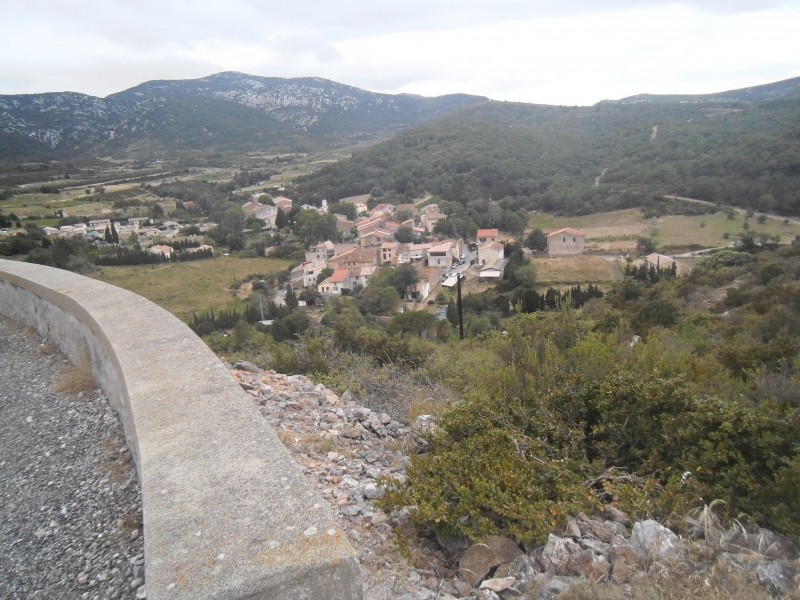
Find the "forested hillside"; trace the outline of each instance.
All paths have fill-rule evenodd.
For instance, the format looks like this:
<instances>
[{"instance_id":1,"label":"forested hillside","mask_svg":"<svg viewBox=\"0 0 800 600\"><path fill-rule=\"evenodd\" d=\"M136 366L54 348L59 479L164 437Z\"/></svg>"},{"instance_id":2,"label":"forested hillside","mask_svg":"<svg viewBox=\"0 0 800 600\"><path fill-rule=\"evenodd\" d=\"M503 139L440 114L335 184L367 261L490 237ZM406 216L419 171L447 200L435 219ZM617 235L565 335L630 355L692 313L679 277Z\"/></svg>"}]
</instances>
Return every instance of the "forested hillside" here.
<instances>
[{"instance_id":1,"label":"forested hillside","mask_svg":"<svg viewBox=\"0 0 800 600\"><path fill-rule=\"evenodd\" d=\"M455 113L434 122L401 133L393 139L299 180L298 191L302 197L335 199L376 190L408 199L427 191L449 201L464 203L477 199L516 199L515 206L573 215L639 205L653 195L669 193L786 215L800 215L800 94L779 99L749 103L737 101L695 102L650 102L634 104L602 103L592 107L562 107L494 102Z\"/></svg>"}]
</instances>

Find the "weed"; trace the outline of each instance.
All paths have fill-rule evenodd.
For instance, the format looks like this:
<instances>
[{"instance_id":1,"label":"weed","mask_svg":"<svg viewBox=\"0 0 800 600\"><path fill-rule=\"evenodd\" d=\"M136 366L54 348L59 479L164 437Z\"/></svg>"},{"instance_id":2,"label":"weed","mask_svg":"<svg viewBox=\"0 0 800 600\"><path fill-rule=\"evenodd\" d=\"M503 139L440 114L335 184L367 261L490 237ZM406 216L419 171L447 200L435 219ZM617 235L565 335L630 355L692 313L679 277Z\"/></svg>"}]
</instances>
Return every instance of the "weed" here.
<instances>
[{"instance_id":1,"label":"weed","mask_svg":"<svg viewBox=\"0 0 800 600\"><path fill-rule=\"evenodd\" d=\"M39 350L42 355L46 356L50 356L58 353L59 351L56 345L50 340L46 340L39 346Z\"/></svg>"},{"instance_id":2,"label":"weed","mask_svg":"<svg viewBox=\"0 0 800 600\"><path fill-rule=\"evenodd\" d=\"M703 537L706 541L711 542L718 543L724 530L720 517L715 511L716 507L727 504L724 500L716 499L709 504L703 503L702 507L699 507L690 513L688 521L697 527L702 531Z\"/></svg>"},{"instance_id":3,"label":"weed","mask_svg":"<svg viewBox=\"0 0 800 600\"><path fill-rule=\"evenodd\" d=\"M68 368L53 386L53 391L73 395L90 392L96 388L90 364L87 358L83 358L75 365Z\"/></svg>"}]
</instances>

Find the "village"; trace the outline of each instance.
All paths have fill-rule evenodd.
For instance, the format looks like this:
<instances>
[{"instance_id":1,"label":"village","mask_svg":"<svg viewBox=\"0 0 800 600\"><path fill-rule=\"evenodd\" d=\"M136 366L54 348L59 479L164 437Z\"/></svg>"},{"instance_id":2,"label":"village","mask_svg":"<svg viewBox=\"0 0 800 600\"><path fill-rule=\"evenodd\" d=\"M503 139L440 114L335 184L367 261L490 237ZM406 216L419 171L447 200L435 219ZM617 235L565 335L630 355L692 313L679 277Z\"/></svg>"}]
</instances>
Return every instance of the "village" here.
<instances>
[{"instance_id":1,"label":"village","mask_svg":"<svg viewBox=\"0 0 800 600\"><path fill-rule=\"evenodd\" d=\"M414 265L417 281L406 289L402 300L423 303L442 288L452 289L460 282L470 281L484 288L502 279L508 262L505 243L513 240L496 228L478 229L473 239L447 238L436 232L436 225L448 218L428 196L406 204L377 203L369 194L340 199L340 203L353 205L356 218L350 221L345 214L330 213L336 217L336 229L344 241L336 242L329 239L311 245L305 249L304 260L291 269L287 284L295 294L309 289L322 297L353 294L364 288L377 270L385 266ZM214 248L201 237L218 225L212 222L187 223L144 216L133 216L126 219L114 218L91 219L84 223L41 228L44 234L51 237L83 237L99 248L121 245L136 246L167 261L174 259L176 246L188 239L196 243L186 252L206 251L213 256ZM263 231L275 232L294 207L294 200L282 195L274 198L258 192L240 206L246 220L263 222ZM585 231L570 227L546 231L546 249L535 254L554 258L582 255L588 248ZM691 267L671 257L653 253L636 262L649 268L676 268L678 276L686 274ZM329 204L323 199L320 206L302 204L298 210L329 214ZM193 203L187 200L184 207L191 208Z\"/></svg>"}]
</instances>

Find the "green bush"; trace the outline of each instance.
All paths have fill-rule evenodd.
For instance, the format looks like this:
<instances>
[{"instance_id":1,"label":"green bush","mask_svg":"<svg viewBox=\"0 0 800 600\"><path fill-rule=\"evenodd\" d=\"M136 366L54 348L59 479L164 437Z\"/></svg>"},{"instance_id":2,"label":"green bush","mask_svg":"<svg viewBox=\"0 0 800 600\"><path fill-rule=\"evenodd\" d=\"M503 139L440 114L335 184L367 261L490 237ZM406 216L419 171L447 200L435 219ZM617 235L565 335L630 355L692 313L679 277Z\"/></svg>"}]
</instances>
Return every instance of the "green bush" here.
<instances>
[{"instance_id":1,"label":"green bush","mask_svg":"<svg viewBox=\"0 0 800 600\"><path fill-rule=\"evenodd\" d=\"M633 347L620 344L611 336L591 332L591 325L566 312L551 315L517 317L508 325L508 334L485 338L484 344L502 361L462 373L466 399L445 412L425 454L412 457L407 484L388 493L385 507L414 506L413 520L419 527L476 539L490 533L509 534L522 541L542 542L567 513L590 510L601 502L613 502L636 518L653 517L680 528L687 512L701 501L724 500L733 514L791 534L800 530L800 508L795 501L799 478L795 471L800 459L800 442L795 433L800 423L800 411L795 404L748 400L733 391L746 389L717 369L715 387L707 384L710 357L692 356L690 343L674 348L675 334L658 335Z\"/></svg>"}]
</instances>

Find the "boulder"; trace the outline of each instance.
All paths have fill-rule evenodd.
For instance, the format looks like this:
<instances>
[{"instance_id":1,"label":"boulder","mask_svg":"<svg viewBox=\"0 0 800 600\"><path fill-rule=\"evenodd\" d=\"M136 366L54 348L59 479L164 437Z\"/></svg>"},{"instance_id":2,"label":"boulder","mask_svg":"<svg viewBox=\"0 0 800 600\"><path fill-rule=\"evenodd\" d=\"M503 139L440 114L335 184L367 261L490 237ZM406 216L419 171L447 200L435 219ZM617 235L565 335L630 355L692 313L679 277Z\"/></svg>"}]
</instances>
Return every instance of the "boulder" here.
<instances>
[{"instance_id":1,"label":"boulder","mask_svg":"<svg viewBox=\"0 0 800 600\"><path fill-rule=\"evenodd\" d=\"M584 579L576 577L569 577L554 575L550 573L541 573L536 575L530 586L538 591L530 594L525 594L522 598L529 599L548 599L555 598L562 594L566 593L574 584L585 581Z\"/></svg>"},{"instance_id":2,"label":"boulder","mask_svg":"<svg viewBox=\"0 0 800 600\"><path fill-rule=\"evenodd\" d=\"M452 557L460 555L469 547L469 542L466 537L457 535L447 535L436 531L436 537L437 541L448 553Z\"/></svg>"},{"instance_id":3,"label":"boulder","mask_svg":"<svg viewBox=\"0 0 800 600\"><path fill-rule=\"evenodd\" d=\"M488 536L482 542L474 544L464 553L459 562L459 575L473 587L478 585L493 568L504 563L510 562L523 553L513 540L498 536Z\"/></svg>"},{"instance_id":4,"label":"boulder","mask_svg":"<svg viewBox=\"0 0 800 600\"><path fill-rule=\"evenodd\" d=\"M761 561L755 564L755 572L758 578L759 583L773 596L779 596L787 598L796 597L800 592L800 571L790 566L779 561Z\"/></svg>"},{"instance_id":5,"label":"boulder","mask_svg":"<svg viewBox=\"0 0 800 600\"><path fill-rule=\"evenodd\" d=\"M736 553L745 550L756 552L766 557L781 560L793 560L798 556L797 549L790 539L763 528L757 528L751 532L739 527L733 527L723 534L720 541L720 545L723 550Z\"/></svg>"},{"instance_id":6,"label":"boulder","mask_svg":"<svg viewBox=\"0 0 800 600\"><path fill-rule=\"evenodd\" d=\"M632 523L627 514L610 504L603 506L602 515L607 520L615 522L627 527L631 527Z\"/></svg>"},{"instance_id":7,"label":"boulder","mask_svg":"<svg viewBox=\"0 0 800 600\"><path fill-rule=\"evenodd\" d=\"M541 570L539 559L536 555L541 553L539 551L532 554L523 554L517 557L512 561L499 566L494 576L503 577L513 577L521 582L527 582L532 580Z\"/></svg>"},{"instance_id":8,"label":"boulder","mask_svg":"<svg viewBox=\"0 0 800 600\"><path fill-rule=\"evenodd\" d=\"M611 569L609 562L603 555L597 554L590 550L583 550L578 553L570 556L567 565L568 575L573 575L582 576L593 581L598 582L605 580Z\"/></svg>"},{"instance_id":9,"label":"boulder","mask_svg":"<svg viewBox=\"0 0 800 600\"><path fill-rule=\"evenodd\" d=\"M263 371L260 367L248 361L240 360L234 364L233 368L237 370L241 370L254 373L259 373Z\"/></svg>"},{"instance_id":10,"label":"boulder","mask_svg":"<svg viewBox=\"0 0 800 600\"><path fill-rule=\"evenodd\" d=\"M410 452L422 453L426 452L429 445L428 436L436 430L436 418L431 415L420 415L415 418L411 428Z\"/></svg>"},{"instance_id":11,"label":"boulder","mask_svg":"<svg viewBox=\"0 0 800 600\"><path fill-rule=\"evenodd\" d=\"M584 538L593 538L608 543L616 535L627 535L628 530L625 526L615 521L597 519L588 517L585 513L579 513L575 519L577 527L579 528Z\"/></svg>"},{"instance_id":12,"label":"boulder","mask_svg":"<svg viewBox=\"0 0 800 600\"><path fill-rule=\"evenodd\" d=\"M498 593L513 587L518 581L513 577L504 577L502 578L494 578L483 581L480 585L480 589L488 589L496 593Z\"/></svg>"},{"instance_id":13,"label":"boulder","mask_svg":"<svg viewBox=\"0 0 800 600\"><path fill-rule=\"evenodd\" d=\"M572 557L584 551L579 544L571 539L565 538L561 538L549 533L546 545L542 551L541 560L545 572L560 575L570 575L570 561Z\"/></svg>"},{"instance_id":14,"label":"boulder","mask_svg":"<svg viewBox=\"0 0 800 600\"><path fill-rule=\"evenodd\" d=\"M682 553L683 549L680 539L676 534L656 521L652 519L634 523L629 543L642 562L651 562L659 559L675 557Z\"/></svg>"},{"instance_id":15,"label":"boulder","mask_svg":"<svg viewBox=\"0 0 800 600\"><path fill-rule=\"evenodd\" d=\"M612 580L617 583L628 583L639 570L639 561L638 556L628 542L621 536L615 536L612 540L606 555L606 557L610 564Z\"/></svg>"}]
</instances>

